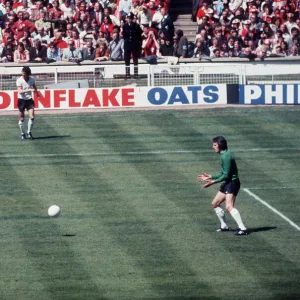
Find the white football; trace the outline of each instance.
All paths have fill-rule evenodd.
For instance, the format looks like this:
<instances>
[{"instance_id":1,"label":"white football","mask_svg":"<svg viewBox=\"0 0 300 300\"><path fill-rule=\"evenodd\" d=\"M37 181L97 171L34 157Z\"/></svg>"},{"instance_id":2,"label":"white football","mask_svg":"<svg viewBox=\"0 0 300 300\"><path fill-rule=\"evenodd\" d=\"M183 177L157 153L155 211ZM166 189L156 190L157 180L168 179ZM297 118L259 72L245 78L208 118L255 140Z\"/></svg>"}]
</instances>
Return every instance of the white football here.
<instances>
[{"instance_id":1,"label":"white football","mask_svg":"<svg viewBox=\"0 0 300 300\"><path fill-rule=\"evenodd\" d=\"M60 214L60 207L56 205L53 205L49 207L48 210L48 215L51 217L58 217Z\"/></svg>"}]
</instances>

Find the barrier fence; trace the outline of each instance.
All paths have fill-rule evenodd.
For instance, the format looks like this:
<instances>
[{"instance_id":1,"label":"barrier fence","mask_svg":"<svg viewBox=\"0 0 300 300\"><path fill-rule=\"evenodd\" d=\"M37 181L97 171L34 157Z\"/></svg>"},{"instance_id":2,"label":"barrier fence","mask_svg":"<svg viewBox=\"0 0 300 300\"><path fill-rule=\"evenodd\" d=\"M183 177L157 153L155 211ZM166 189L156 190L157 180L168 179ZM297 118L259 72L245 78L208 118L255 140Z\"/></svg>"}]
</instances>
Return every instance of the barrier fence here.
<instances>
[{"instance_id":1,"label":"barrier fence","mask_svg":"<svg viewBox=\"0 0 300 300\"><path fill-rule=\"evenodd\" d=\"M240 104L261 105L268 104L295 105L300 103L299 99L300 93L300 84L282 84L258 85L219 84L211 84L207 85L173 86L145 87L135 87L131 86L114 88L86 88L64 89L49 89L39 91L39 97L33 94L36 109L61 109L96 108L129 107L181 106L208 105ZM17 110L18 96L18 91L0 91L0 110Z\"/></svg>"},{"instance_id":2,"label":"barrier fence","mask_svg":"<svg viewBox=\"0 0 300 300\"><path fill-rule=\"evenodd\" d=\"M69 84L82 80L86 80L87 88L103 88L133 86L147 87L162 86L183 86L207 84L275 84L300 83L300 71L299 64L271 64L255 63L251 64L235 63L203 63L201 64L189 64L171 65L163 64L155 65L139 64L139 75L138 79L124 80L125 69L124 65L88 65L76 66L72 65L54 66L41 66L35 65L31 66L32 72L36 79L38 88L42 89L55 84L61 84L57 87L63 87L67 88ZM21 75L22 65L9 67L0 67L0 90L16 90L16 79ZM55 86L50 87L55 89ZM133 75L133 68L131 71Z\"/></svg>"}]
</instances>

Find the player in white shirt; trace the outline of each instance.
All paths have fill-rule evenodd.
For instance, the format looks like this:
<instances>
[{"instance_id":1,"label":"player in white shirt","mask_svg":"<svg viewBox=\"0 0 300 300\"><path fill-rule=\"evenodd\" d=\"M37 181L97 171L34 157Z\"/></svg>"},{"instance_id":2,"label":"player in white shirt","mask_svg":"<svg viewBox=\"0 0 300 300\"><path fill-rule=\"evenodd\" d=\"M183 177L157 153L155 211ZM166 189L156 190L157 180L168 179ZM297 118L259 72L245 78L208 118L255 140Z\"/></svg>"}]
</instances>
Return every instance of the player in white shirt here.
<instances>
[{"instance_id":1,"label":"player in white shirt","mask_svg":"<svg viewBox=\"0 0 300 300\"><path fill-rule=\"evenodd\" d=\"M33 139L31 131L33 127L34 121L34 101L32 97L32 93L35 92L38 98L39 96L35 83L35 79L31 75L31 70L28 66L24 66L22 70L22 76L18 78L16 82L18 93L18 98L19 120L19 125L21 132L21 140L27 139L26 138L24 127L25 110L27 110L29 115L28 125L27 132L27 138Z\"/></svg>"}]
</instances>

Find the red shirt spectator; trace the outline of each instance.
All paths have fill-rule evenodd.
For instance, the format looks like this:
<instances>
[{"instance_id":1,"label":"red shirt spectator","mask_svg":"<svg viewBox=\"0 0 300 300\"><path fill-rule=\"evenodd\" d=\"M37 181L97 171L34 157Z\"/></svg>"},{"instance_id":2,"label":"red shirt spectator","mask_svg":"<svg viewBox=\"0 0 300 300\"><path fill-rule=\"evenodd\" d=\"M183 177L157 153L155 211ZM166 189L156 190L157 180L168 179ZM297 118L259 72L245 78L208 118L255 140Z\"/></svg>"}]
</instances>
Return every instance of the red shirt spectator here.
<instances>
[{"instance_id":1,"label":"red shirt spectator","mask_svg":"<svg viewBox=\"0 0 300 300\"><path fill-rule=\"evenodd\" d=\"M110 17L106 16L104 16L103 20L103 24L101 26L99 31L104 32L102 33L109 32L111 34L113 31L114 25L113 25L111 20Z\"/></svg>"},{"instance_id":2,"label":"red shirt spectator","mask_svg":"<svg viewBox=\"0 0 300 300\"><path fill-rule=\"evenodd\" d=\"M48 10L48 12L53 14L54 15L54 19L61 19L61 18L64 14L64 13L59 7L59 1L56 0L52 2L52 6L54 6Z\"/></svg>"},{"instance_id":3,"label":"red shirt spectator","mask_svg":"<svg viewBox=\"0 0 300 300\"><path fill-rule=\"evenodd\" d=\"M154 0L151 0L148 4L148 8L152 17L154 17L152 16L156 13L157 9L156 5L155 4Z\"/></svg>"},{"instance_id":4,"label":"red shirt spectator","mask_svg":"<svg viewBox=\"0 0 300 300\"><path fill-rule=\"evenodd\" d=\"M68 43L62 39L62 32L61 30L57 30L55 33L55 38L53 39L53 43L55 44L57 48L61 49L68 48Z\"/></svg>"},{"instance_id":5,"label":"red shirt spectator","mask_svg":"<svg viewBox=\"0 0 300 300\"><path fill-rule=\"evenodd\" d=\"M74 15L74 20L76 21L84 14L86 16L86 20L89 21L91 17L89 12L88 12L86 4L83 2L81 2L79 7L76 11Z\"/></svg>"},{"instance_id":6,"label":"red shirt spectator","mask_svg":"<svg viewBox=\"0 0 300 300\"><path fill-rule=\"evenodd\" d=\"M210 9L207 1L204 1L202 6L198 9L196 17L197 17L197 21L199 24L199 22L207 13L208 9Z\"/></svg>"},{"instance_id":7,"label":"red shirt spectator","mask_svg":"<svg viewBox=\"0 0 300 300\"><path fill-rule=\"evenodd\" d=\"M22 1L21 3L19 0L14 0L12 5L12 9L16 12L22 8L23 8L25 7Z\"/></svg>"},{"instance_id":8,"label":"red shirt spectator","mask_svg":"<svg viewBox=\"0 0 300 300\"><path fill-rule=\"evenodd\" d=\"M12 25L11 29L17 36L17 38L18 40L24 36L24 31L29 31L31 35L36 29L34 25L34 24L27 20L24 20L24 14L23 12L19 12L18 15L18 20Z\"/></svg>"}]
</instances>

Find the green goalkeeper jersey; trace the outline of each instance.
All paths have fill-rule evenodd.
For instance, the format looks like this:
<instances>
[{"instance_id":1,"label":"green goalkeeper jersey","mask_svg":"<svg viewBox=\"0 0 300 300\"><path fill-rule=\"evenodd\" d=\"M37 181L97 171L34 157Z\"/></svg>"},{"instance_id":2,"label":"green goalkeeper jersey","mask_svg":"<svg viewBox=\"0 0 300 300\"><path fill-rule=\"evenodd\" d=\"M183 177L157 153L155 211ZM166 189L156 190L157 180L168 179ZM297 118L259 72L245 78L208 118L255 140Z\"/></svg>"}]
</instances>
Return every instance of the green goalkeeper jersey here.
<instances>
[{"instance_id":1,"label":"green goalkeeper jersey","mask_svg":"<svg viewBox=\"0 0 300 300\"><path fill-rule=\"evenodd\" d=\"M223 150L225 151L221 151L220 155L221 171L219 174L212 175L212 179L216 182L229 181L231 181L239 179L238 175L238 171L235 159L231 152L227 150Z\"/></svg>"}]
</instances>

